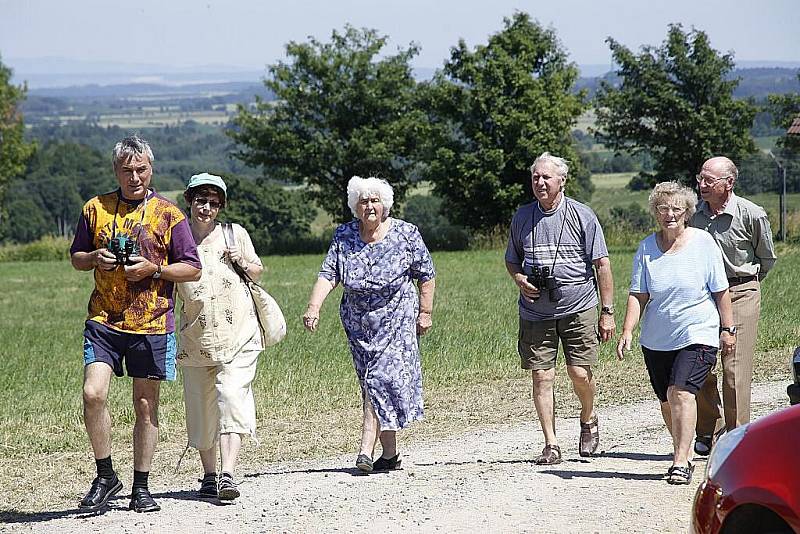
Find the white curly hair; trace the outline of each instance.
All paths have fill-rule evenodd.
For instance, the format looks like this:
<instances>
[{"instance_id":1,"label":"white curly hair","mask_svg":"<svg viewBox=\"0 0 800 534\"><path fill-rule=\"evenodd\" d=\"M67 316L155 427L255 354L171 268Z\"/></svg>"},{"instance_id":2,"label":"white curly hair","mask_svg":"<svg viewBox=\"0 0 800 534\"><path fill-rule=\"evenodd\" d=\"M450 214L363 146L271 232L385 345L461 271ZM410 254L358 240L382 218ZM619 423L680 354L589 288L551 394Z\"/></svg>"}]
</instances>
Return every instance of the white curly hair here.
<instances>
[{"instance_id":1,"label":"white curly hair","mask_svg":"<svg viewBox=\"0 0 800 534\"><path fill-rule=\"evenodd\" d=\"M375 195L379 197L384 208L383 219L387 218L393 205L394 198L393 189L386 180L375 177L362 178L358 176L353 176L349 181L347 187L348 205L355 217L356 215L356 208L360 200Z\"/></svg>"}]
</instances>

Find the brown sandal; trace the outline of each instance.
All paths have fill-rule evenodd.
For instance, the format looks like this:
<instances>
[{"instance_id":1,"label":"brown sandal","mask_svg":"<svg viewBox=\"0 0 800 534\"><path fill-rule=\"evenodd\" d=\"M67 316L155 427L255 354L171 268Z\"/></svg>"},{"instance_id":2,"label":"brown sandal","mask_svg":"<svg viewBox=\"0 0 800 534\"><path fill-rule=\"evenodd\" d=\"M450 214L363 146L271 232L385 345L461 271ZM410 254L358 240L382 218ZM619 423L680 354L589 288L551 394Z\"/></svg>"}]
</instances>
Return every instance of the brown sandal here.
<instances>
[{"instance_id":1,"label":"brown sandal","mask_svg":"<svg viewBox=\"0 0 800 534\"><path fill-rule=\"evenodd\" d=\"M560 447L556 445L546 445L540 455L534 459L534 463L538 465L552 465L561 463L562 459L561 454Z\"/></svg>"},{"instance_id":2,"label":"brown sandal","mask_svg":"<svg viewBox=\"0 0 800 534\"><path fill-rule=\"evenodd\" d=\"M592 456L597 451L599 444L599 434L598 419L596 414L589 423L580 422L579 452L580 456L585 457Z\"/></svg>"}]
</instances>

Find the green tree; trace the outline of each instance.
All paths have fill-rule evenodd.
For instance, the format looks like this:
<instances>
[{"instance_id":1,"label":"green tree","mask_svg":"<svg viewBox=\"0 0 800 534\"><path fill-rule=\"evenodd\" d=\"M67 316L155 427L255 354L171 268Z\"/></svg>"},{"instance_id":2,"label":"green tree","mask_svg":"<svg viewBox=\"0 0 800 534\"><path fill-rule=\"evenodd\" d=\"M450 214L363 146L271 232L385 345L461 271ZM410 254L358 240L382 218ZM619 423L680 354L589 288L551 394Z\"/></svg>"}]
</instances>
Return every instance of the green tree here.
<instances>
[{"instance_id":1,"label":"green tree","mask_svg":"<svg viewBox=\"0 0 800 534\"><path fill-rule=\"evenodd\" d=\"M50 142L41 147L30 160L24 176L16 178L10 183L6 197L9 213L9 224L5 225L7 235L10 239L20 242L35 240L45 234L68 235L73 231L83 203L94 195L112 190L117 186L107 158L92 148L74 143ZM34 228L29 230L23 229L24 221L15 220L20 216L25 217L27 206L36 206L27 213L33 218L31 224ZM46 221L43 226L40 219Z\"/></svg>"},{"instance_id":2,"label":"green tree","mask_svg":"<svg viewBox=\"0 0 800 534\"><path fill-rule=\"evenodd\" d=\"M26 243L37 240L51 232L51 224L43 207L33 199L24 197L13 198L9 195L6 205L7 217L3 225L3 235L11 241L19 243Z\"/></svg>"},{"instance_id":3,"label":"green tree","mask_svg":"<svg viewBox=\"0 0 800 534\"><path fill-rule=\"evenodd\" d=\"M749 133L757 108L749 101L733 99L733 93L740 79L729 79L735 63L731 54L721 55L711 47L708 37L703 31L694 29L687 33L678 23L669 26L667 37L660 47L645 45L637 55L610 37L606 41L610 46L620 80L618 85L603 81L596 97L598 138L615 152L625 150L635 154L645 151L653 156L655 173L642 173L636 180L645 187L664 180L678 179L688 184L706 159L714 155L725 155L736 161L757 150Z\"/></svg>"},{"instance_id":4,"label":"green tree","mask_svg":"<svg viewBox=\"0 0 800 534\"><path fill-rule=\"evenodd\" d=\"M572 163L566 191L569 195L585 200L591 195L590 177L580 160L570 131L585 108L583 92L575 93L573 88L578 76L577 66L569 62L554 30L544 28L524 13L516 13L513 17L504 19L504 29L489 37L488 43L469 50L463 39L453 48L443 69L421 93L421 106L430 111L431 139L425 159L424 176L433 182L435 192L446 201L447 213L451 220L475 229L486 230L509 223L516 208L531 199L529 168L536 156L545 151L569 159Z\"/></svg>"},{"instance_id":5,"label":"green tree","mask_svg":"<svg viewBox=\"0 0 800 534\"><path fill-rule=\"evenodd\" d=\"M306 191L288 190L265 180L253 181L234 176L225 176L228 204L222 214L222 219L238 223L247 229L256 249L260 254L298 252L305 251L305 245L312 239L310 233L310 224L316 214L310 209Z\"/></svg>"},{"instance_id":6,"label":"green tree","mask_svg":"<svg viewBox=\"0 0 800 534\"><path fill-rule=\"evenodd\" d=\"M306 43L291 42L286 46L288 60L271 66L264 85L276 95L276 101L265 102L258 98L253 111L241 105L229 133L239 146L235 156L251 166L262 166L265 174L273 179L311 184L310 193L320 206L341 222L353 218L346 199L346 183L354 175L375 175L387 179L394 187L397 200L402 200L407 189L413 164L412 156L424 125L424 115L414 108L414 92L416 85L409 62L419 51L415 45L391 55L376 59L388 39L375 31L347 26L343 34L334 30L330 43L322 43L312 38Z\"/></svg>"},{"instance_id":7,"label":"green tree","mask_svg":"<svg viewBox=\"0 0 800 534\"><path fill-rule=\"evenodd\" d=\"M23 173L27 161L36 149L34 144L25 142L23 118L18 108L20 103L25 97L26 86L15 86L10 83L12 70L4 65L0 57L0 208L5 206L4 199L7 185L11 179ZM5 209L1 209L0 215L2 221Z\"/></svg>"},{"instance_id":8,"label":"green tree","mask_svg":"<svg viewBox=\"0 0 800 534\"><path fill-rule=\"evenodd\" d=\"M795 118L800 117L800 94L796 93L787 93L783 94L772 94L768 96L768 109L771 113L773 118L773 124L781 129L784 134L777 142L778 146L789 153L800 154L800 135L789 135L785 134ZM797 74L798 80L800 80L800 73Z\"/></svg>"}]
</instances>

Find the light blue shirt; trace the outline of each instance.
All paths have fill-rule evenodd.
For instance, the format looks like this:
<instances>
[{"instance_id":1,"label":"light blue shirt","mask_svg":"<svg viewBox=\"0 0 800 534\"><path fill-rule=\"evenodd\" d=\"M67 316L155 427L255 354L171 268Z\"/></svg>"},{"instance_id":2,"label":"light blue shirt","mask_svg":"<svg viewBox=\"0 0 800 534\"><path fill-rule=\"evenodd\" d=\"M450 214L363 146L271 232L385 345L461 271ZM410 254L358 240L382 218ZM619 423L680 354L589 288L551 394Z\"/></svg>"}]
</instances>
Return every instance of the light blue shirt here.
<instances>
[{"instance_id":1,"label":"light blue shirt","mask_svg":"<svg viewBox=\"0 0 800 534\"><path fill-rule=\"evenodd\" d=\"M686 229L693 234L681 250L674 253L663 253L658 247L654 233L641 241L634 257L630 293L649 293L649 300L645 308L640 337L641 345L652 350L663 351L677 350L693 344L702 344L718 348L720 317L712 294L728 288L722 255L711 234L695 229Z\"/></svg>"}]
</instances>

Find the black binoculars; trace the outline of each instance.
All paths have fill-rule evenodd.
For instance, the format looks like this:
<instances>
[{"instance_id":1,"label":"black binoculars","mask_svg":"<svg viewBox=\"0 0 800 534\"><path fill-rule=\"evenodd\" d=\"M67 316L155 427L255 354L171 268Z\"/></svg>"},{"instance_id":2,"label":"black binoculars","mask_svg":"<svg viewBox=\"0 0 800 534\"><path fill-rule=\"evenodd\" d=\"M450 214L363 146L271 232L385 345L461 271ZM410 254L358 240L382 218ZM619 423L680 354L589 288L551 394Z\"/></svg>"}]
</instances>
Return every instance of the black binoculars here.
<instances>
[{"instance_id":1,"label":"black binoculars","mask_svg":"<svg viewBox=\"0 0 800 534\"><path fill-rule=\"evenodd\" d=\"M119 235L112 238L109 242L107 248L115 257L117 265L132 265L133 263L130 259L131 257L140 255L140 248L138 243L134 240L126 236Z\"/></svg>"},{"instance_id":2,"label":"black binoculars","mask_svg":"<svg viewBox=\"0 0 800 534\"><path fill-rule=\"evenodd\" d=\"M551 272L550 267L546 266L541 267L533 266L532 271L527 277L527 282L538 288L541 292L546 291L548 292L549 299L554 302L558 301L561 297L561 293L554 275Z\"/></svg>"}]
</instances>

